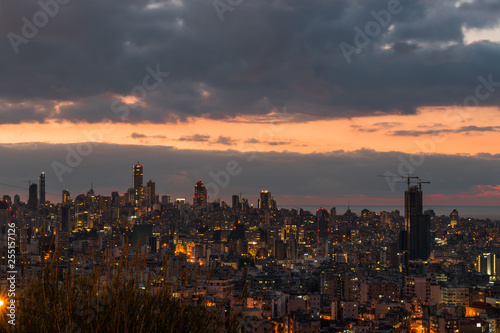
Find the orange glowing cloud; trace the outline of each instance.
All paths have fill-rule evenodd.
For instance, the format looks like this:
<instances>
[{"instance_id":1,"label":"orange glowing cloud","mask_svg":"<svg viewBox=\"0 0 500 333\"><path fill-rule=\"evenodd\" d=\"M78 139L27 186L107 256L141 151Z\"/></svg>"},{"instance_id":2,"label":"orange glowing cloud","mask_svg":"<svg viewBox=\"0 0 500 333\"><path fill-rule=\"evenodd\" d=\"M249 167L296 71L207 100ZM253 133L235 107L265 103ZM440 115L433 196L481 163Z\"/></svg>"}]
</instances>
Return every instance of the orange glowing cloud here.
<instances>
[{"instance_id":1,"label":"orange glowing cloud","mask_svg":"<svg viewBox=\"0 0 500 333\"><path fill-rule=\"evenodd\" d=\"M480 153L499 154L500 146L486 143L500 142L500 125L499 110L495 108L440 108L423 108L415 115L389 115L336 119L309 119L295 115L279 118L272 114L264 116L249 116L233 119L214 120L203 118L190 118L187 122L158 124L147 123L135 124L120 123L111 125L95 123L79 123L61 122L10 124L0 125L0 143L42 142L53 143L70 143L96 140L112 144L153 145L172 146L179 149L258 151L263 152L269 151L307 153L319 153L339 150L352 151L363 149L371 149L377 151L398 151L406 153L424 152L431 154L457 154L474 155ZM186 140L182 138L205 135L207 140ZM121 99L129 103L137 102L133 97L128 96ZM99 133L93 136L88 133ZM142 136L134 135L141 132Z\"/></svg>"}]
</instances>

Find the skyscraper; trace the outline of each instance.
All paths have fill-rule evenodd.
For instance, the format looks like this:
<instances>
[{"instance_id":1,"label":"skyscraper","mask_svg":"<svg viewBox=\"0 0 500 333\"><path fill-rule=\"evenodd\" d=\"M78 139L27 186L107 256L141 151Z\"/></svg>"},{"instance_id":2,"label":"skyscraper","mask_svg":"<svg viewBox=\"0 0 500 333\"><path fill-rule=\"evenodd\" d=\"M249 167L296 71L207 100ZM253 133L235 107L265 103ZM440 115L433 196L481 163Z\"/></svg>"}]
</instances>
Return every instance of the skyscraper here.
<instances>
[{"instance_id":1,"label":"skyscraper","mask_svg":"<svg viewBox=\"0 0 500 333\"><path fill-rule=\"evenodd\" d=\"M28 209L31 211L36 211L38 206L38 197L37 184L31 184L29 188L29 194L28 205Z\"/></svg>"},{"instance_id":2,"label":"skyscraper","mask_svg":"<svg viewBox=\"0 0 500 333\"><path fill-rule=\"evenodd\" d=\"M317 224L318 236L320 240L325 240L328 236L328 229L329 215L328 210L327 210L323 208L317 210L316 216Z\"/></svg>"},{"instance_id":3,"label":"skyscraper","mask_svg":"<svg viewBox=\"0 0 500 333\"><path fill-rule=\"evenodd\" d=\"M204 185L202 181L201 180L196 183L194 191L193 201L193 205L196 206L206 206L207 204L207 190Z\"/></svg>"},{"instance_id":4,"label":"skyscraper","mask_svg":"<svg viewBox=\"0 0 500 333\"><path fill-rule=\"evenodd\" d=\"M232 198L232 207L233 211L234 209L238 209L240 206L240 202L239 195L233 195Z\"/></svg>"},{"instance_id":5,"label":"skyscraper","mask_svg":"<svg viewBox=\"0 0 500 333\"><path fill-rule=\"evenodd\" d=\"M39 177L39 201L41 205L45 204L45 174L46 173L42 172Z\"/></svg>"},{"instance_id":6,"label":"skyscraper","mask_svg":"<svg viewBox=\"0 0 500 333\"><path fill-rule=\"evenodd\" d=\"M120 204L120 196L118 192L119 191L112 191L111 196L111 205L114 207L118 207Z\"/></svg>"},{"instance_id":7,"label":"skyscraper","mask_svg":"<svg viewBox=\"0 0 500 333\"><path fill-rule=\"evenodd\" d=\"M455 209L451 212L450 217L450 224L454 229L460 219L458 211Z\"/></svg>"},{"instance_id":8,"label":"skyscraper","mask_svg":"<svg viewBox=\"0 0 500 333\"><path fill-rule=\"evenodd\" d=\"M63 205L61 208L61 231L66 232L70 232L70 219L71 221L70 214L71 210L69 205Z\"/></svg>"},{"instance_id":9,"label":"skyscraper","mask_svg":"<svg viewBox=\"0 0 500 333\"><path fill-rule=\"evenodd\" d=\"M155 183L151 180L150 179L147 183L145 197L146 195L146 201L148 206L151 206L156 203Z\"/></svg>"},{"instance_id":10,"label":"skyscraper","mask_svg":"<svg viewBox=\"0 0 500 333\"><path fill-rule=\"evenodd\" d=\"M267 190L262 190L260 194L259 207L259 209L268 210L266 209L271 209L272 205L271 204L271 192L270 192Z\"/></svg>"},{"instance_id":11,"label":"skyscraper","mask_svg":"<svg viewBox=\"0 0 500 333\"><path fill-rule=\"evenodd\" d=\"M487 275L494 276L498 275L497 274L496 259L496 255L493 253L483 253L478 255L477 260L477 271Z\"/></svg>"},{"instance_id":12,"label":"skyscraper","mask_svg":"<svg viewBox=\"0 0 500 333\"><path fill-rule=\"evenodd\" d=\"M410 186L405 193L405 222L407 242L407 254L409 260L428 260L430 253L430 215L423 215L423 196L420 185L418 186Z\"/></svg>"},{"instance_id":13,"label":"skyscraper","mask_svg":"<svg viewBox=\"0 0 500 333\"><path fill-rule=\"evenodd\" d=\"M139 206L137 205L142 205L144 200L145 200L145 190L143 187L143 169L144 165L139 164L139 161L137 164L133 166L133 185L132 189L130 189L132 197L131 196L130 201L134 203L134 205Z\"/></svg>"},{"instance_id":14,"label":"skyscraper","mask_svg":"<svg viewBox=\"0 0 500 333\"><path fill-rule=\"evenodd\" d=\"M15 205L19 205L20 203L20 197L17 193L15 196L14 194L14 203Z\"/></svg>"},{"instance_id":15,"label":"skyscraper","mask_svg":"<svg viewBox=\"0 0 500 333\"><path fill-rule=\"evenodd\" d=\"M143 169L144 165L140 165L139 162L137 164L133 166L133 188L136 189L137 189L143 186Z\"/></svg>"},{"instance_id":16,"label":"skyscraper","mask_svg":"<svg viewBox=\"0 0 500 333\"><path fill-rule=\"evenodd\" d=\"M10 208L8 203L0 200L0 259L0 265L7 267L8 259L8 232L10 223L14 222L12 210Z\"/></svg>"},{"instance_id":17,"label":"skyscraper","mask_svg":"<svg viewBox=\"0 0 500 333\"><path fill-rule=\"evenodd\" d=\"M62 191L62 203L65 204L69 203L70 199L70 194L69 189L68 191L67 189Z\"/></svg>"}]
</instances>

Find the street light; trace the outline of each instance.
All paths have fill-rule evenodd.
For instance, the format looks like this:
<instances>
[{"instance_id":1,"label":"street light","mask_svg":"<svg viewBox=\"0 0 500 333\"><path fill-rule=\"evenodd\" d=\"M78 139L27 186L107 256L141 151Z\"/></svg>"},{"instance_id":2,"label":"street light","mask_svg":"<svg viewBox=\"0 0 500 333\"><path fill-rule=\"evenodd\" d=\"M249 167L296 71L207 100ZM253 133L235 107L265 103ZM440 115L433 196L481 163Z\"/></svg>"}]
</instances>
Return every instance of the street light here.
<instances>
[{"instance_id":1,"label":"street light","mask_svg":"<svg viewBox=\"0 0 500 333\"><path fill-rule=\"evenodd\" d=\"M2 300L0 300L0 307L4 305L4 301Z\"/></svg>"}]
</instances>

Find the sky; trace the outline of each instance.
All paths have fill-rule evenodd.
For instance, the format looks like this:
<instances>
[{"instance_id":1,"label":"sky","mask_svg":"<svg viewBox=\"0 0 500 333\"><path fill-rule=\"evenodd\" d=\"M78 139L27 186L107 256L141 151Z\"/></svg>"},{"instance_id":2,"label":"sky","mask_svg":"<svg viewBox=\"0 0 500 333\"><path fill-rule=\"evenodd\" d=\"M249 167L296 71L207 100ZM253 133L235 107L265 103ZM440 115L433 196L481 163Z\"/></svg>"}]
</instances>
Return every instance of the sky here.
<instances>
[{"instance_id":1,"label":"sky","mask_svg":"<svg viewBox=\"0 0 500 333\"><path fill-rule=\"evenodd\" d=\"M396 182L397 177L413 175L431 183L424 185L424 204L439 206L499 206L500 193L500 3L495 0L329 0L304 1L294 0L98 0L72 1L66 0L0 1L0 194L18 194L26 201L26 186L42 172L46 172L48 199L59 203L61 190L69 189L73 197L90 189L107 196L114 190L124 193L132 184L132 164L144 163L144 178L155 181L158 194L189 199L199 178L207 185L210 198L230 202L231 195L241 192L255 205L260 191L267 188L280 205L402 205L405 184Z\"/></svg>"}]
</instances>

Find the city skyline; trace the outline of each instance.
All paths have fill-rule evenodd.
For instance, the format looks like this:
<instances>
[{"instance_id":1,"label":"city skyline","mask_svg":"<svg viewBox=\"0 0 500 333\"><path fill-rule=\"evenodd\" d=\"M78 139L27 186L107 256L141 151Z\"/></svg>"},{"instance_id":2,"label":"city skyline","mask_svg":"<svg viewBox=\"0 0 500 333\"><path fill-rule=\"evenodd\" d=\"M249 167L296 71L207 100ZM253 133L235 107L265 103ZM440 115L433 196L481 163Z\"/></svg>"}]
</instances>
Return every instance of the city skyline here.
<instances>
[{"instance_id":1,"label":"city skyline","mask_svg":"<svg viewBox=\"0 0 500 333\"><path fill-rule=\"evenodd\" d=\"M437 1L433 2L375 1L360 3L345 0L304 4L294 1L272 5L264 1L252 5L244 3L222 12L209 1L112 1L107 5L95 0L59 4L51 16L36 2L1 4L3 41L0 45L4 66L0 70L0 153L8 163L3 166L0 182L22 187L24 181L38 177L28 166L36 165L46 173L48 192L69 188L83 193L93 181L99 193L108 193L126 177L118 167L136 158L147 164L159 190L177 196L186 196L193 180L211 181L210 174L225 170L227 163L235 159L242 169L221 192L225 201L243 188L254 193L269 186L283 204L306 204L338 201L356 204L396 204L399 200L393 187L381 184L376 175L388 173L399 176L416 174L435 181L428 194L431 205L463 206L492 206L500 203L500 180L498 176L500 130L499 109L500 101L499 32L498 7L479 0ZM51 18L30 35L29 26L39 13ZM263 177L260 185L252 182L258 175ZM79 156L68 162L67 158L76 151ZM95 22L95 30L82 22ZM8 188L0 188L1 192L12 193ZM37 54L36 62L28 55Z\"/></svg>"},{"instance_id":2,"label":"city skyline","mask_svg":"<svg viewBox=\"0 0 500 333\"><path fill-rule=\"evenodd\" d=\"M42 203L41 198L47 196L46 200L55 203L61 202L61 194L68 190L74 196L87 193L91 189L98 195L109 196L113 192L117 192L121 195L127 194L127 191L133 190L135 196L139 195L139 191L145 184L145 179L148 179L148 184L153 181L153 187L157 189L155 179L148 176L146 164L146 175L144 176L145 165L139 162L132 164L132 174L129 174L129 179L118 183L105 189L91 179L86 188L80 186L80 190L68 188L45 191L45 171L41 172L38 181L26 180L22 182L31 184L29 188L9 183L0 183L1 195L8 195L12 197L19 194L22 201L29 202L30 188L37 192L37 200ZM305 200L297 196L291 204L286 200L293 196L281 195L274 195L266 200L276 197L279 202L278 206L326 206L345 206L349 204L356 206L386 206L403 207L405 203L400 194L403 190L406 177L415 178L419 177L407 175L401 176L391 173L385 176L380 174L375 180L379 182L381 192L389 192L394 189L393 195L382 199L366 197L362 195L355 195L348 197L341 196L324 201L316 201L317 197L309 196ZM230 206L235 193L245 190L244 196L255 207L259 207L264 194L269 192L269 186L263 186L252 192L244 187L233 188L224 184L227 178L229 186L232 178L230 174L228 178L221 173L228 175L224 170L217 173L210 172L206 180L199 178L198 183L207 183L205 191L208 202L216 201L225 202ZM179 199L190 200L192 193L187 189L183 192L171 192L159 190L155 192L160 196L165 195L170 196L172 201ZM426 194L427 200L426 207L439 206L459 207L466 206L476 206L468 204L463 205L459 204L435 204L432 200L433 194ZM49 177L49 182L57 186L58 182L51 181ZM480 206L496 206L496 204L488 205L476 205ZM188 188L196 185L194 181ZM122 166L119 171L127 169ZM232 188L235 192L230 192ZM105 174L102 175L107 178Z\"/></svg>"},{"instance_id":3,"label":"city skyline","mask_svg":"<svg viewBox=\"0 0 500 333\"><path fill-rule=\"evenodd\" d=\"M70 332L398 333L500 333L500 13L500 0L83 0L0 1L0 332Z\"/></svg>"}]
</instances>

